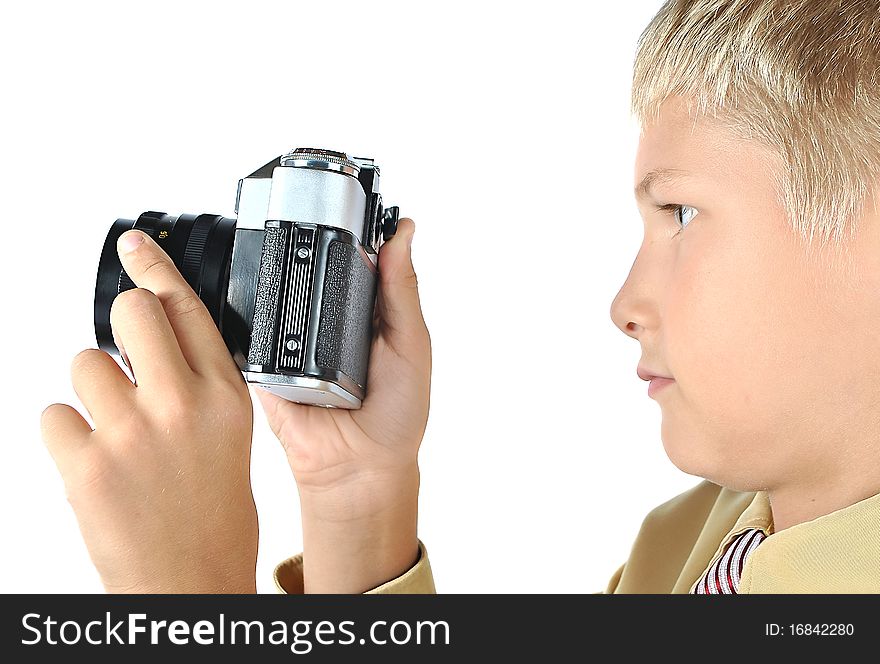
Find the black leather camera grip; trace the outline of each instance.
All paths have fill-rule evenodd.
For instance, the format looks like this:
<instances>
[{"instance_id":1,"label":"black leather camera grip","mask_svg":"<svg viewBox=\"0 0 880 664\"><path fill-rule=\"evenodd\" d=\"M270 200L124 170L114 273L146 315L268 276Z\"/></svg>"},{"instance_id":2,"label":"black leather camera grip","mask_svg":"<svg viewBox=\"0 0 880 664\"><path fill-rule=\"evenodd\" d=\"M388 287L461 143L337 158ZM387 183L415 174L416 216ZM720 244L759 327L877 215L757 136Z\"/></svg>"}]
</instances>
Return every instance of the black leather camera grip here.
<instances>
[{"instance_id":1,"label":"black leather camera grip","mask_svg":"<svg viewBox=\"0 0 880 664\"><path fill-rule=\"evenodd\" d=\"M287 240L288 228L282 227L267 227L264 236L256 296L250 346L248 356L248 364L270 367L273 363L273 349L277 324L283 264Z\"/></svg>"},{"instance_id":2,"label":"black leather camera grip","mask_svg":"<svg viewBox=\"0 0 880 664\"><path fill-rule=\"evenodd\" d=\"M346 374L365 389L366 383L372 334L373 313L377 284L377 273L369 268L364 259L353 245L338 241L332 241L329 248L315 358L319 366L335 369Z\"/></svg>"}]
</instances>

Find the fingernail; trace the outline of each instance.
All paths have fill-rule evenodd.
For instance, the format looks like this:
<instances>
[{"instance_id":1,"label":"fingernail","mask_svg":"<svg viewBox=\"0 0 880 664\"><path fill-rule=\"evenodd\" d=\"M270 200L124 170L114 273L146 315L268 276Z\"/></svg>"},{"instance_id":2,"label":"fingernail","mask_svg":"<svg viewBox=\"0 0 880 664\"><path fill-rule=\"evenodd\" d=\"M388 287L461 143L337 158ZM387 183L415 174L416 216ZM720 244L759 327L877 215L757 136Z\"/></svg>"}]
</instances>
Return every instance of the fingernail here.
<instances>
[{"instance_id":1,"label":"fingernail","mask_svg":"<svg viewBox=\"0 0 880 664\"><path fill-rule=\"evenodd\" d=\"M137 248L143 241L144 235L138 231L127 231L121 235L118 241L118 246L120 254L126 254Z\"/></svg>"},{"instance_id":2,"label":"fingernail","mask_svg":"<svg viewBox=\"0 0 880 664\"><path fill-rule=\"evenodd\" d=\"M415 231L414 227L407 239L408 247L411 248L414 235Z\"/></svg>"}]
</instances>

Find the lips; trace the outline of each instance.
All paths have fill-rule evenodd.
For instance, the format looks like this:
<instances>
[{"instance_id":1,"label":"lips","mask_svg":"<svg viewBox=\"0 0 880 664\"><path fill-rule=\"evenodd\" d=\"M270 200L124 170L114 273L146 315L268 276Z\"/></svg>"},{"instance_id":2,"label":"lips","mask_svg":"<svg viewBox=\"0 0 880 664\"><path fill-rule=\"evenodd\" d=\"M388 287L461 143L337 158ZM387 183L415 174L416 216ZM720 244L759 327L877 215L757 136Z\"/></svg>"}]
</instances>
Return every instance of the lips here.
<instances>
[{"instance_id":1,"label":"lips","mask_svg":"<svg viewBox=\"0 0 880 664\"><path fill-rule=\"evenodd\" d=\"M658 373L650 369L639 366L637 369L637 373L639 378L645 381L649 381L655 378L660 378L669 380L673 380L672 377L664 374Z\"/></svg>"},{"instance_id":2,"label":"lips","mask_svg":"<svg viewBox=\"0 0 880 664\"><path fill-rule=\"evenodd\" d=\"M653 397L661 390L668 386L672 385L676 382L672 379L664 378L654 377L649 381L648 394L649 397Z\"/></svg>"}]
</instances>

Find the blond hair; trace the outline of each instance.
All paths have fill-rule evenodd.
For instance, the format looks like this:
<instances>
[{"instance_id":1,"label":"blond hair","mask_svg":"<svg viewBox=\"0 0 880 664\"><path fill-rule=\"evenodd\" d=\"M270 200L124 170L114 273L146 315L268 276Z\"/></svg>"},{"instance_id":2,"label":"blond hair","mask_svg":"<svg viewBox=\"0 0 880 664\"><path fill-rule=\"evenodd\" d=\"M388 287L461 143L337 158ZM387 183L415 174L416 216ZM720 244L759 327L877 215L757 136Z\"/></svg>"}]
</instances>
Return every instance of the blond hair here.
<instances>
[{"instance_id":1,"label":"blond hair","mask_svg":"<svg viewBox=\"0 0 880 664\"><path fill-rule=\"evenodd\" d=\"M759 140L782 158L783 170L774 174L776 189L792 227L809 246L815 235L839 247L847 229L851 236L868 205L876 205L875 195L880 178L880 0L667 0L639 38L632 83L632 110L643 130L647 123L656 121L662 103L670 96L682 95L695 116L716 121L742 138Z\"/></svg>"}]
</instances>

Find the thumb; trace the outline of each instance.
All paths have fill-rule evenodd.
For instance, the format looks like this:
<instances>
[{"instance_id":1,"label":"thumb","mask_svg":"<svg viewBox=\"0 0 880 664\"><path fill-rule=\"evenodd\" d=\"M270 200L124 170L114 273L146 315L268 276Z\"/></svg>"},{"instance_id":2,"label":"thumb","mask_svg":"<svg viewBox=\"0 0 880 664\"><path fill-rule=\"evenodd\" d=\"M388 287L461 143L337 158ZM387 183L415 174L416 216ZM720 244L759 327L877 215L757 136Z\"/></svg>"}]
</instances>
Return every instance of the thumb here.
<instances>
[{"instance_id":1,"label":"thumb","mask_svg":"<svg viewBox=\"0 0 880 664\"><path fill-rule=\"evenodd\" d=\"M274 434L281 440L285 428L289 430L297 419L304 417L305 409L310 407L306 405L292 402L257 385L249 382L248 386L252 394L256 395L265 413L269 425Z\"/></svg>"},{"instance_id":2,"label":"thumb","mask_svg":"<svg viewBox=\"0 0 880 664\"><path fill-rule=\"evenodd\" d=\"M407 337L419 332L425 325L421 309L418 291L418 283L412 262L411 247L415 226L411 218L401 218L398 222L397 230L394 236L381 246L379 258L379 286L377 298L377 308L381 319L393 335Z\"/></svg>"},{"instance_id":3,"label":"thumb","mask_svg":"<svg viewBox=\"0 0 880 664\"><path fill-rule=\"evenodd\" d=\"M285 400L276 394L272 394L270 391L252 383L248 383L248 388L252 394L256 396L266 414L271 426L278 418L278 410ZM273 432L278 436L278 431L274 431L275 427L273 426Z\"/></svg>"}]
</instances>

